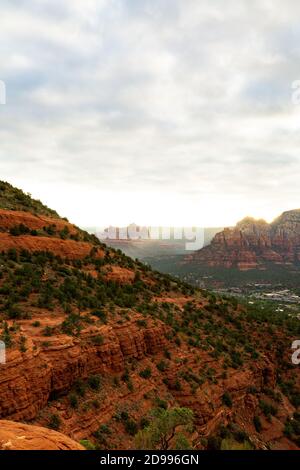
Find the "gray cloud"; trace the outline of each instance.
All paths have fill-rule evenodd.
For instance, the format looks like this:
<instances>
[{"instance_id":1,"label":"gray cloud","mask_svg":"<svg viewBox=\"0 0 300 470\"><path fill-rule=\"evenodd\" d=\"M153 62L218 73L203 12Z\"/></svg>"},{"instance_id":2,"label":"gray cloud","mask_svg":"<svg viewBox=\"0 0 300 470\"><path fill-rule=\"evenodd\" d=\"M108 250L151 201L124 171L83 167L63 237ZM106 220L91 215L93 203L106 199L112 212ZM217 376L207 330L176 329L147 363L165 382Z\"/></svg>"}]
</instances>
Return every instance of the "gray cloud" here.
<instances>
[{"instance_id":1,"label":"gray cloud","mask_svg":"<svg viewBox=\"0 0 300 470\"><path fill-rule=\"evenodd\" d=\"M7 84L7 105L0 107L0 177L24 186L56 207L60 212L75 215L70 209L70 201L79 197L74 188L80 187L82 192L96 191L100 199L103 192L113 190L120 199L125 192L165 192L188 198L195 213L196 224L199 201L207 201L210 196L219 201L220 214L224 212L230 197L232 213L243 213L243 201L252 202L254 215L258 207L272 215L298 204L300 159L298 155L300 118L299 111L291 103L291 82L299 78L299 28L297 24L300 8L298 0L286 0L284 9L280 0L239 1L179 0L76 0L10 1L1 2L0 53L4 57L0 79ZM49 188L53 183L61 196L66 190L70 196L56 199ZM128 209L128 222L136 217L133 209Z\"/></svg>"}]
</instances>

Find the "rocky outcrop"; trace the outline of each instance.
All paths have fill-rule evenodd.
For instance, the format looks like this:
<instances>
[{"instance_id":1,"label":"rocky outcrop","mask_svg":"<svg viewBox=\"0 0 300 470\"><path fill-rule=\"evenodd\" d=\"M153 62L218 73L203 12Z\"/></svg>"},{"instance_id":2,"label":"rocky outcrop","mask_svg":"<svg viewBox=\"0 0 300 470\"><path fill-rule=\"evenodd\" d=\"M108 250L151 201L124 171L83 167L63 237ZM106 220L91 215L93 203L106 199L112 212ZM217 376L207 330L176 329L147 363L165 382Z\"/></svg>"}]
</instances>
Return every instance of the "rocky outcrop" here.
<instances>
[{"instance_id":1,"label":"rocky outcrop","mask_svg":"<svg viewBox=\"0 0 300 470\"><path fill-rule=\"evenodd\" d=\"M300 266L300 210L292 210L284 213L270 224L262 220L256 220L248 217L244 219L233 228L226 228L215 236L210 245L185 258L185 262L193 262L205 265L210 267L237 268L240 270L259 269L265 269L269 264L273 264L287 266Z\"/></svg>"},{"instance_id":2,"label":"rocky outcrop","mask_svg":"<svg viewBox=\"0 0 300 470\"><path fill-rule=\"evenodd\" d=\"M3 420L0 423L0 450L85 450L82 446L68 437L58 432L41 427Z\"/></svg>"},{"instance_id":3,"label":"rocky outcrop","mask_svg":"<svg viewBox=\"0 0 300 470\"><path fill-rule=\"evenodd\" d=\"M106 269L107 272L105 277L109 280L119 283L124 284L129 284L133 282L135 275L135 274L134 270L132 270L118 266L115 266L111 265L110 267Z\"/></svg>"},{"instance_id":4,"label":"rocky outcrop","mask_svg":"<svg viewBox=\"0 0 300 470\"><path fill-rule=\"evenodd\" d=\"M22 250L28 250L29 252L40 251L49 251L58 256L71 259L80 258L84 258L90 254L92 247L91 243L69 239L62 239L58 237L60 232L66 230L71 237L77 235L81 232L75 226L63 219L58 219L42 215L35 215L28 212L16 211L12 211L0 209L0 251L6 251L11 249ZM32 231L41 231L50 226L54 232L54 236L40 236L40 232L37 232L36 236L27 235L13 236L9 233L10 230L21 225ZM102 248L98 247L93 256L100 257L105 256Z\"/></svg>"},{"instance_id":5,"label":"rocky outcrop","mask_svg":"<svg viewBox=\"0 0 300 470\"><path fill-rule=\"evenodd\" d=\"M27 351L23 353L15 349L7 353L7 363L0 365L0 415L2 419L8 417L15 420L30 419L36 415L39 410L46 404L51 386L51 379L52 375L50 365L42 356L39 349L35 349L32 341L28 338Z\"/></svg>"},{"instance_id":6,"label":"rocky outcrop","mask_svg":"<svg viewBox=\"0 0 300 470\"><path fill-rule=\"evenodd\" d=\"M44 228L44 227L53 226L58 232L68 227L69 233L74 234L78 232L75 226L63 219L59 219L43 215L34 215L29 212L17 211L12 211L8 210L0 209L0 224L1 230L8 230L18 225L22 224L28 227L32 230L40 230Z\"/></svg>"},{"instance_id":7,"label":"rocky outcrop","mask_svg":"<svg viewBox=\"0 0 300 470\"><path fill-rule=\"evenodd\" d=\"M91 244L84 242L79 242L71 240L64 240L54 237L50 238L39 236L34 236L24 235L16 237L10 235L6 233L0 233L0 251L6 251L12 249L16 249L17 251L26 250L30 252L39 251L48 251L58 256L71 259L78 259L83 258L89 255L92 248ZM95 256L100 258L104 256L102 249L98 248Z\"/></svg>"}]
</instances>

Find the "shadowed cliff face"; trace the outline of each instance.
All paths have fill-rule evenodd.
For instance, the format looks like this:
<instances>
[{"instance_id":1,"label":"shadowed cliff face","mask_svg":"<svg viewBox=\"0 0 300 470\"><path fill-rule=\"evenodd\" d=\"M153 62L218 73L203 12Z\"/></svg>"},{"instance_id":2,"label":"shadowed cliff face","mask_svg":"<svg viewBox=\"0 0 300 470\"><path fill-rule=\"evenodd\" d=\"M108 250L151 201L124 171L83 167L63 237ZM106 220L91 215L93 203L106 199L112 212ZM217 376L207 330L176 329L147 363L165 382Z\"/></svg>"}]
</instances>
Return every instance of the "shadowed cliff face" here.
<instances>
[{"instance_id":1,"label":"shadowed cliff face","mask_svg":"<svg viewBox=\"0 0 300 470\"><path fill-rule=\"evenodd\" d=\"M233 228L226 228L215 236L210 245L189 256L185 257L185 262L193 263L197 263L213 267L237 268L241 270L258 269L265 269L268 263L273 263L277 265L296 266L300 266L300 209L283 213L280 217L270 224L262 220L257 220L250 218L245 218Z\"/></svg>"},{"instance_id":2,"label":"shadowed cliff face","mask_svg":"<svg viewBox=\"0 0 300 470\"><path fill-rule=\"evenodd\" d=\"M0 213L0 339L6 343L6 364L0 365L0 418L27 422L43 427L24 430L24 436L37 436L31 441L36 448L53 448L53 435L44 428L56 429L76 441L89 439L97 448L115 449L134 448L134 434L148 422L151 410L158 407L189 407L194 413L193 446L198 449L209 448L210 439L226 428L230 436L242 436L252 448L298 448L295 435L284 436L285 423L299 408L299 372L290 367L290 345L300 332L298 323L282 314L279 324L270 316L261 318L255 309L250 310L233 299L216 296L156 272L112 249L70 224L48 215L2 209ZM235 232L238 242L247 248L245 232L255 244L264 235L267 244L270 228L265 222L255 223L247 218ZM0 425L0 442L5 446L9 441L16 449L13 424ZM278 239L285 239L279 227L287 222L275 221L274 230ZM227 238L219 233L213 244L223 246ZM56 444L72 448L70 440L64 445L56 435ZM294 230L295 221L289 219L290 230ZM254 422L254 418L261 424L258 431Z\"/></svg>"}]
</instances>

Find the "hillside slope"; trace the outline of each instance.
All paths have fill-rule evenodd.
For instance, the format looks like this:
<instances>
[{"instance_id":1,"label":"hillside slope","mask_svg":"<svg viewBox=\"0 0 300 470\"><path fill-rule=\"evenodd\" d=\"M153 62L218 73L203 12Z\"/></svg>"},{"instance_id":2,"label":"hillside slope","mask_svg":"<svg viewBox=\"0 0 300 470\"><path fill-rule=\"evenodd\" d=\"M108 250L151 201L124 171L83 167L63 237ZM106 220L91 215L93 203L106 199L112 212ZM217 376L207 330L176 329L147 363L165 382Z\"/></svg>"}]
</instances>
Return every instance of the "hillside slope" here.
<instances>
[{"instance_id":1,"label":"hillside slope","mask_svg":"<svg viewBox=\"0 0 300 470\"><path fill-rule=\"evenodd\" d=\"M274 314L258 305L239 305L234 298L222 298L190 286L159 273L102 244L95 238L53 216L49 226L48 215L20 211L17 203L14 211L0 210L0 335L7 347L7 362L0 366L0 418L25 422L58 430L78 442L83 440L91 448L120 449L136 447L135 435L151 423L153 410L186 407L194 412L194 426L187 437L191 446L197 449L242 448L300 448L299 431L300 379L299 368L291 364L291 342L300 336L300 321L282 313Z\"/></svg>"},{"instance_id":2,"label":"hillside slope","mask_svg":"<svg viewBox=\"0 0 300 470\"><path fill-rule=\"evenodd\" d=\"M41 203L41 201L32 199L31 195L25 193L20 189L14 187L10 184L8 182L0 181L0 208L3 209L17 211L24 211L56 218L58 219L59 217L56 211L48 208L48 207Z\"/></svg>"}]
</instances>

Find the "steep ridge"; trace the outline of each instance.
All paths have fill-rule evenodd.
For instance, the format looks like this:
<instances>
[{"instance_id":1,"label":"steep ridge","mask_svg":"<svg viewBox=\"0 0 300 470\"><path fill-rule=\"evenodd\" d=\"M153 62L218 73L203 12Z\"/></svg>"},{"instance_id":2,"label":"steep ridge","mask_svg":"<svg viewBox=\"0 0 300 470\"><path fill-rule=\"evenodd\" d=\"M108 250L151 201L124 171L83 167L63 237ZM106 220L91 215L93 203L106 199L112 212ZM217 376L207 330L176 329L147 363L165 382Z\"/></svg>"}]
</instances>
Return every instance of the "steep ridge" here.
<instances>
[{"instance_id":1,"label":"steep ridge","mask_svg":"<svg viewBox=\"0 0 300 470\"><path fill-rule=\"evenodd\" d=\"M59 216L56 211L49 208L40 201L32 198L30 194L26 194L20 189L13 186L7 182L0 181L0 208L5 210L18 211L25 211L34 214L44 215L50 217L57 218L58 220Z\"/></svg>"},{"instance_id":2,"label":"steep ridge","mask_svg":"<svg viewBox=\"0 0 300 470\"><path fill-rule=\"evenodd\" d=\"M286 266L300 266L300 210L293 210L284 213L270 224L262 220L257 220L247 217L240 222L233 228L226 228L215 236L210 245L186 257L184 262L203 264L211 267L236 268L241 270L258 269L266 269L266 266L270 264Z\"/></svg>"},{"instance_id":3,"label":"steep ridge","mask_svg":"<svg viewBox=\"0 0 300 470\"><path fill-rule=\"evenodd\" d=\"M290 351L291 343L300 333L299 320L280 314L276 316L255 306L239 305L234 298L223 298L195 288L154 271L114 250L77 228L60 226L57 218L51 218L52 226L37 226L36 218L4 209L0 231L13 245L0 245L0 339L6 343L6 364L0 364L0 418L28 422L57 430L77 441L88 440L90 446L113 449L134 448L134 435L150 420L149 413L154 408L189 407L194 413L193 447L201 449L222 447L227 442L258 448L297 448L299 441L295 426L290 425L291 419L298 420L300 380L298 368L291 365ZM66 254L57 249L61 241L73 247ZM45 240L43 249L35 244L38 239ZM82 243L87 245L86 253L82 252Z\"/></svg>"}]
</instances>

